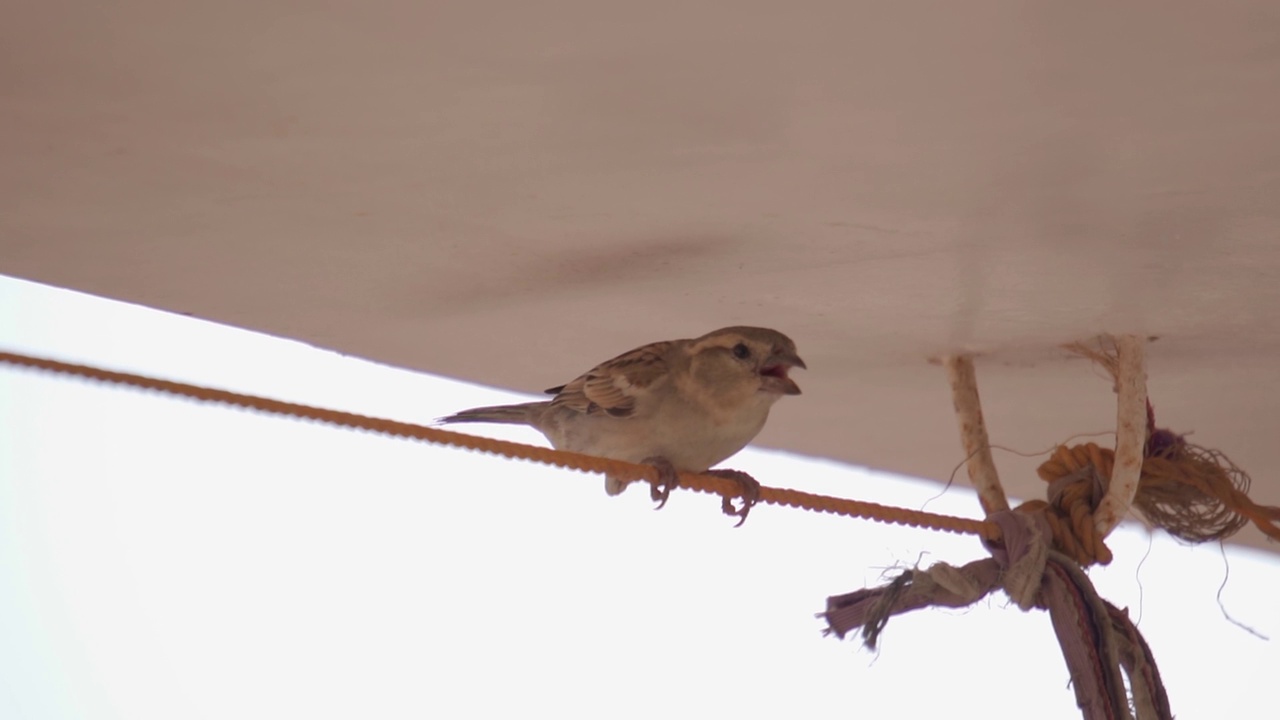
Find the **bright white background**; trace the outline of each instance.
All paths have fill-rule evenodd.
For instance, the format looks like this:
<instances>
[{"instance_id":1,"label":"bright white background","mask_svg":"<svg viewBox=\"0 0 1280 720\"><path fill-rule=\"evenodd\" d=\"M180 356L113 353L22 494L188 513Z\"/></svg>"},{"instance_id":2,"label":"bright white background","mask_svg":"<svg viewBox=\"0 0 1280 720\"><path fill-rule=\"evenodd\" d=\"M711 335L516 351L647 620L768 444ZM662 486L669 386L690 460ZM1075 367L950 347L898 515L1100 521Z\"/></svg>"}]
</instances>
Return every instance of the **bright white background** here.
<instances>
[{"instance_id":1,"label":"bright white background","mask_svg":"<svg viewBox=\"0 0 1280 720\"><path fill-rule=\"evenodd\" d=\"M821 634L824 598L880 582L886 569L941 560L963 563L984 554L977 540L762 506L736 531L709 497L677 492L665 510L654 513L642 487L609 499L601 478L0 367L0 718L559 717L892 717L1079 718L1047 616L1021 613L1000 596L965 611L923 611L891 620L877 654ZM288 341L0 277L0 348L416 422L520 396L355 360ZM1218 546L1188 549L1130 523L1112 537L1115 564L1091 572L1103 595L1141 620L1180 720L1264 715L1273 710L1280 649L1230 624L1214 600L1225 571ZM939 491L936 485L782 453L749 449L728 463L768 483L919 508ZM1270 637L1280 636L1280 565L1273 556L1229 547L1230 577L1222 598L1231 615ZM975 517L978 505L969 492L954 488L927 509ZM582 368L547 368L546 385L559 384L601 358L584 358ZM475 431L540 443L536 432L474 426ZM511 362L538 362L512 347Z\"/></svg>"}]
</instances>

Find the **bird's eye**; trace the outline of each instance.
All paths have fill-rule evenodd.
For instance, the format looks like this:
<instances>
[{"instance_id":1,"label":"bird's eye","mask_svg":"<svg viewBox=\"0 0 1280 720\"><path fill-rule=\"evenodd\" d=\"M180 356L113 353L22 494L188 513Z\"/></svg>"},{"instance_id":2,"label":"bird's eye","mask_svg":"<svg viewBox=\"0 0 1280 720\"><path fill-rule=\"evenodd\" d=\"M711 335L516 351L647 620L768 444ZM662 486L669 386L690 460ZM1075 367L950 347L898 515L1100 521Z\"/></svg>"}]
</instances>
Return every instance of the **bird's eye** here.
<instances>
[{"instance_id":1,"label":"bird's eye","mask_svg":"<svg viewBox=\"0 0 1280 720\"><path fill-rule=\"evenodd\" d=\"M732 351L735 356L740 359L747 359L750 355L750 349L743 343L739 343L733 347Z\"/></svg>"}]
</instances>

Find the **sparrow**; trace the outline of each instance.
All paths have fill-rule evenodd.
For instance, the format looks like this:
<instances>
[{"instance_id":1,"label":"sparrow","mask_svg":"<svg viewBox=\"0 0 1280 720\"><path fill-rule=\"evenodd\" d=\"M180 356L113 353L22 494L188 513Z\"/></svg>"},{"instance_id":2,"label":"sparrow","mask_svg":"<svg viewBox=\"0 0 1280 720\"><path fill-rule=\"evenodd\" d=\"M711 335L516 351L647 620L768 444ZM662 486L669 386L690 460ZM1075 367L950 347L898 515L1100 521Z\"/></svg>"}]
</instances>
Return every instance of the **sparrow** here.
<instances>
[{"instance_id":1,"label":"sparrow","mask_svg":"<svg viewBox=\"0 0 1280 720\"><path fill-rule=\"evenodd\" d=\"M481 422L530 425L545 435L554 448L656 467L660 479L651 486L651 497L663 507L681 472L710 474L736 481L742 489L743 508L735 510L727 496L722 503L726 513L740 517L739 526L758 497L759 484L748 474L732 470L707 471L744 448L762 430L772 406L784 395L799 395L800 388L788 375L790 368L807 368L789 337L773 329L739 326L719 329L697 338L655 342L630 351L598 365L567 384L548 389L549 401L473 408L440 419L441 424ZM606 491L613 496L625 490L626 480L606 476Z\"/></svg>"}]
</instances>

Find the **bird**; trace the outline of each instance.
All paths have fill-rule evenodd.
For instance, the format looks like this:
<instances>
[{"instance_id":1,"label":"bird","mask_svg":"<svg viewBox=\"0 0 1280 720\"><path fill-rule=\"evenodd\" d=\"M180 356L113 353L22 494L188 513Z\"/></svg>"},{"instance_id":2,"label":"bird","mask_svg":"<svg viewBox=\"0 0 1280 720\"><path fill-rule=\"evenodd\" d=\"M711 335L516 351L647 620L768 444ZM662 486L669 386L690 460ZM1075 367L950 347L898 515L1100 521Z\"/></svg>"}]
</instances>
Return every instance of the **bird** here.
<instances>
[{"instance_id":1,"label":"bird","mask_svg":"<svg viewBox=\"0 0 1280 720\"><path fill-rule=\"evenodd\" d=\"M696 338L654 342L626 352L600 364L566 384L544 391L553 398L546 401L472 408L438 419L443 424L482 422L527 425L541 431L554 448L656 467L659 481L651 484L651 495L661 509L678 481L678 472L711 474L735 481L741 486L742 509L734 509L728 496L723 499L724 512L740 517L740 526L759 494L759 484L748 474L734 470L709 470L745 447L763 428L773 405L784 395L801 395L801 389L787 374L794 368L808 369L790 338L778 331L761 327L735 326L718 329ZM614 496L625 490L626 480L606 475L606 493Z\"/></svg>"}]
</instances>

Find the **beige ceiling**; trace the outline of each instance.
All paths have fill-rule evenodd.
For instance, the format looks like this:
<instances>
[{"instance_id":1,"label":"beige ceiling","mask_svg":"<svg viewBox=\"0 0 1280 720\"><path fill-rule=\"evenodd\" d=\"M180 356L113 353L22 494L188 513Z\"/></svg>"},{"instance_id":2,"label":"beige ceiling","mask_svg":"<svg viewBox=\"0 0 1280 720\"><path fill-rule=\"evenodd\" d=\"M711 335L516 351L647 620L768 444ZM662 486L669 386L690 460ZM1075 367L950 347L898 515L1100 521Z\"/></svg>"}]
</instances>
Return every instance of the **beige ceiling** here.
<instances>
[{"instance_id":1,"label":"beige ceiling","mask_svg":"<svg viewBox=\"0 0 1280 720\"><path fill-rule=\"evenodd\" d=\"M566 2L370 0L341 4L246 0L209 3L9 1L0 35L0 272L293 338L384 362L532 392L563 382L608 356L646 342L741 323L772 325L793 336L812 369L799 378L807 394L779 404L763 444L933 478L945 478L962 456L943 371L926 360L952 350L980 350L979 375L993 442L1026 451L1115 424L1110 382L1054 347L1104 331L1159 335L1149 349L1150 392L1160 421L1224 451L1255 476L1255 497L1280 504L1280 70L1280 2L858 2L840 1ZM997 452L1006 483L1022 496L1040 496L1032 461ZM804 478L763 478L766 483L804 487Z\"/></svg>"}]
</instances>

